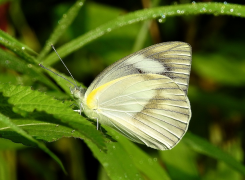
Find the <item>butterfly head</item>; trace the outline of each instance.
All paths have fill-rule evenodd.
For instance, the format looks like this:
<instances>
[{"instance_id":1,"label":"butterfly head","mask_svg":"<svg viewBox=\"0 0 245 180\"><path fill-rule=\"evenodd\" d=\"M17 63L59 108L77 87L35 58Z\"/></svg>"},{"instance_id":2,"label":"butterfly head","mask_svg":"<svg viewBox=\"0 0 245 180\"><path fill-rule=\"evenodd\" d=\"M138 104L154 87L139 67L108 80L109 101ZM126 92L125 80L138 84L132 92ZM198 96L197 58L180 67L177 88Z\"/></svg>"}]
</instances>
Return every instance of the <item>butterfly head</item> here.
<instances>
[{"instance_id":1,"label":"butterfly head","mask_svg":"<svg viewBox=\"0 0 245 180\"><path fill-rule=\"evenodd\" d=\"M73 96L76 102L80 105L82 102L83 104L83 101L86 90L85 88L74 86L73 88L71 87L70 89L71 93Z\"/></svg>"}]
</instances>

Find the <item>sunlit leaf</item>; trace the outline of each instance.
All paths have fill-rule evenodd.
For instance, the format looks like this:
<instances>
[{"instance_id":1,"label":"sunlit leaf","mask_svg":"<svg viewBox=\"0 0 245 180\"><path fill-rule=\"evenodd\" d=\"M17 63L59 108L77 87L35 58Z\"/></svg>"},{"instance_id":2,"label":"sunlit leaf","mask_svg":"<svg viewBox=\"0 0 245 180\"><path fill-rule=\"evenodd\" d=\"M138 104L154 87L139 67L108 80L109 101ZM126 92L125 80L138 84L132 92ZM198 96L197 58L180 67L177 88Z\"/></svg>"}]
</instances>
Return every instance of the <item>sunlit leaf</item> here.
<instances>
[{"instance_id":1,"label":"sunlit leaf","mask_svg":"<svg viewBox=\"0 0 245 180\"><path fill-rule=\"evenodd\" d=\"M89 139L87 141L91 141L96 144L99 148L104 149L104 141L102 136L91 123L77 113L72 111L72 110L67 103L61 103L61 102L51 98L48 96L40 92L31 90L31 88L22 86L17 86L5 84L0 84L0 90L5 97L9 97L8 102L16 108L26 112L32 112L35 110L40 111L38 112L44 111L48 114L52 115L56 118L58 122L63 123L77 130L85 136L83 138Z\"/></svg>"}]
</instances>

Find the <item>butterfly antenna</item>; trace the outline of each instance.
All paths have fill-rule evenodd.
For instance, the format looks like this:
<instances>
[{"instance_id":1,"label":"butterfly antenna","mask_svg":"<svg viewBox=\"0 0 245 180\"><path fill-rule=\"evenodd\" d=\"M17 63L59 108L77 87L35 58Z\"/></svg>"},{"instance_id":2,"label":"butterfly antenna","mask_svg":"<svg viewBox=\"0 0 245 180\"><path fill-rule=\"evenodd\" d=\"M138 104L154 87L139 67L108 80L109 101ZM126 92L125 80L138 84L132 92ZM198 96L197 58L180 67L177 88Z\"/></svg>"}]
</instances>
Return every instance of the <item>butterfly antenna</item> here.
<instances>
[{"instance_id":1,"label":"butterfly antenna","mask_svg":"<svg viewBox=\"0 0 245 180\"><path fill-rule=\"evenodd\" d=\"M69 70L59 55L56 50L54 46L52 44L51 46L61 61L67 70L70 75L74 81L76 85L74 86L77 87L78 87L76 82L74 78ZM73 83L72 83L73 85L75 84Z\"/></svg>"},{"instance_id":2,"label":"butterfly antenna","mask_svg":"<svg viewBox=\"0 0 245 180\"><path fill-rule=\"evenodd\" d=\"M45 67L41 64L39 64L39 66L47 70L60 77L64 79L72 84L76 87L77 87L77 85L73 83L64 77L60 75L49 69Z\"/></svg>"}]
</instances>

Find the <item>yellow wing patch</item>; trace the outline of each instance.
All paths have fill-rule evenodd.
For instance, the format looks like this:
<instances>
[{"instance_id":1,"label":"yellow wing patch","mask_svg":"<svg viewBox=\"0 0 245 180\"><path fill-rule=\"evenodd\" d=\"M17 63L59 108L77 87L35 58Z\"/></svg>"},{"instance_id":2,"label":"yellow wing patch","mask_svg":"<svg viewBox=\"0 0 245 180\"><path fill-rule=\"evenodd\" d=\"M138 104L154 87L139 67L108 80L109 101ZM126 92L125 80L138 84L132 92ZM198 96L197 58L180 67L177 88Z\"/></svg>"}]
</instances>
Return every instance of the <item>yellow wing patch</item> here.
<instances>
[{"instance_id":1,"label":"yellow wing patch","mask_svg":"<svg viewBox=\"0 0 245 180\"><path fill-rule=\"evenodd\" d=\"M122 77L109 82L100 86L92 91L88 96L86 101L87 105L90 109L96 109L97 105L95 97L97 93L98 94L99 93L108 87L112 84L116 83L116 82L121 80L127 77L127 76L123 77Z\"/></svg>"}]
</instances>

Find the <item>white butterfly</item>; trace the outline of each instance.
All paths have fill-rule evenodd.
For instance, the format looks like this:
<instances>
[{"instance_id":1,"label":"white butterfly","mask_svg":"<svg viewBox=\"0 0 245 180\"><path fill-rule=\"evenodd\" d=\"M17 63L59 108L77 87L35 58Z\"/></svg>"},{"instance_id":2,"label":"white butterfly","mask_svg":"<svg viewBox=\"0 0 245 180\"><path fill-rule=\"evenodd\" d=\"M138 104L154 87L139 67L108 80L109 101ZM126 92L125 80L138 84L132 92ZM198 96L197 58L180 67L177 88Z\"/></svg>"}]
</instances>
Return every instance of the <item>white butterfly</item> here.
<instances>
[{"instance_id":1,"label":"white butterfly","mask_svg":"<svg viewBox=\"0 0 245 180\"><path fill-rule=\"evenodd\" d=\"M96 119L98 129L98 123L109 126L122 134L132 141L143 144L155 149L165 150L173 148L181 139L187 130L191 115L190 104L187 95L191 65L191 48L189 44L182 42L166 42L151 46L128 56L118 61L107 68L94 80L87 90L81 89L77 87L72 88L71 92L76 100L80 107L80 111L84 111L85 115L92 119Z\"/></svg>"}]
</instances>

